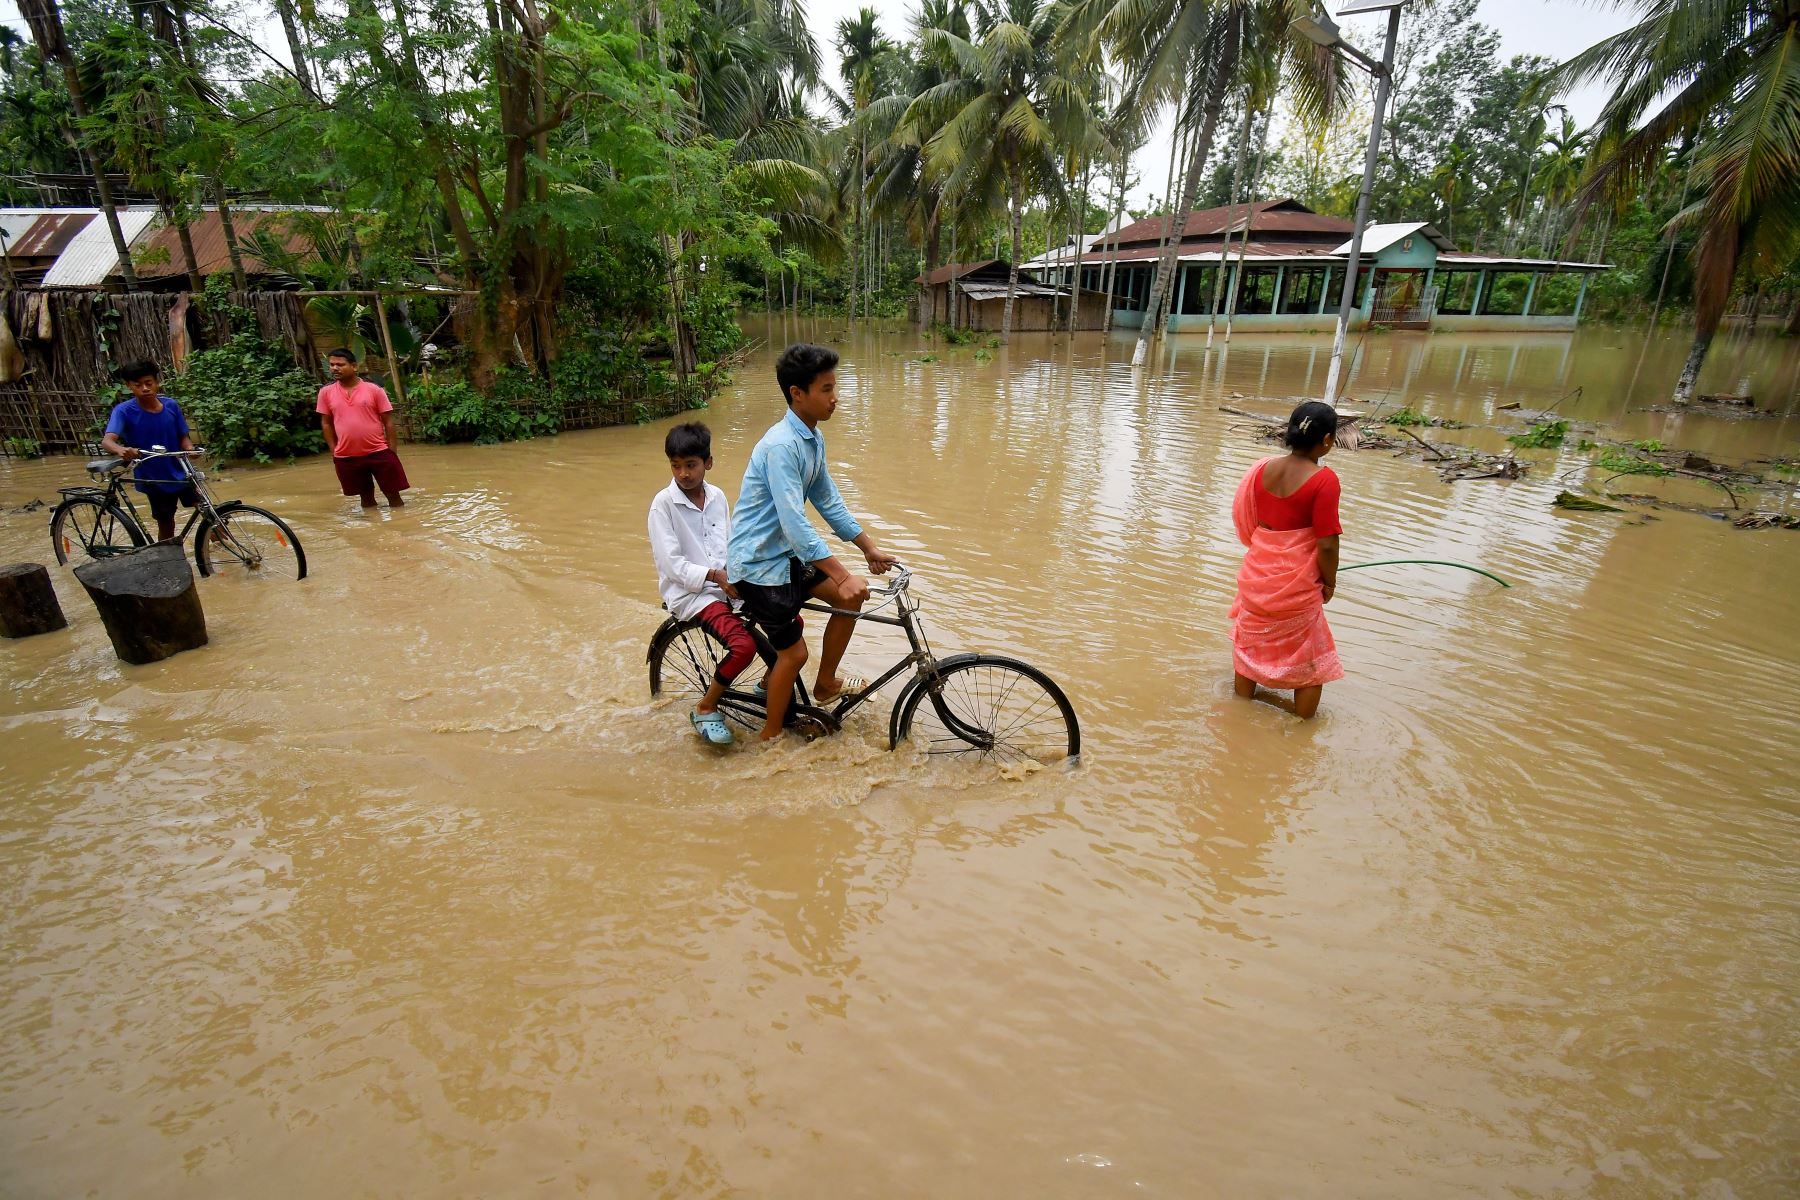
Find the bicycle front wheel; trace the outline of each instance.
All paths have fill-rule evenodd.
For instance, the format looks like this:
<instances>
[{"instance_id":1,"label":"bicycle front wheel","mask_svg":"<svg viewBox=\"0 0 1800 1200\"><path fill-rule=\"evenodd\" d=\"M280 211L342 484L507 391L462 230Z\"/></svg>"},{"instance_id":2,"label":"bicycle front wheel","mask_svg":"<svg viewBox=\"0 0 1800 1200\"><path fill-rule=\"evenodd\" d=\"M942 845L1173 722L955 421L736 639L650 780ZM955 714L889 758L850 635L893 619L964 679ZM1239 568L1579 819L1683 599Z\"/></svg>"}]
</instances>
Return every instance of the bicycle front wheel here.
<instances>
[{"instance_id":1,"label":"bicycle front wheel","mask_svg":"<svg viewBox=\"0 0 1800 1200\"><path fill-rule=\"evenodd\" d=\"M52 517L50 534L58 564L79 564L88 561L109 558L149 544L149 538L129 512L118 504L96 496L71 496L58 505Z\"/></svg>"},{"instance_id":2,"label":"bicycle front wheel","mask_svg":"<svg viewBox=\"0 0 1800 1200\"><path fill-rule=\"evenodd\" d=\"M935 683L911 691L897 724L899 742L913 737L928 754L990 760L1005 764L1050 764L1076 758L1080 751L1079 724L1071 704L1058 685L1043 672L1021 661L994 655L975 655L941 664Z\"/></svg>"},{"instance_id":3,"label":"bicycle front wheel","mask_svg":"<svg viewBox=\"0 0 1800 1200\"><path fill-rule=\"evenodd\" d=\"M298 580L306 577L306 560L301 542L287 523L272 513L253 506L235 503L216 508L217 519L204 518L195 532L194 557L201 576L216 574L256 580Z\"/></svg>"}]
</instances>

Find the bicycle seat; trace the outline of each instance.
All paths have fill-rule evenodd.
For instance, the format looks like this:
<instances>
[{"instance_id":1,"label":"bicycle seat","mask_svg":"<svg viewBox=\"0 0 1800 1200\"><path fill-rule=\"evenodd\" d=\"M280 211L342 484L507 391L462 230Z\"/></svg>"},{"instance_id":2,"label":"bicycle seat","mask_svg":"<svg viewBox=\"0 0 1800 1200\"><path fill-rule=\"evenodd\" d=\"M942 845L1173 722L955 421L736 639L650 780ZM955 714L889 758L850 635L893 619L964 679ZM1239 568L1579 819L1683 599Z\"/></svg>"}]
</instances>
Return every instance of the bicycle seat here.
<instances>
[{"instance_id":1,"label":"bicycle seat","mask_svg":"<svg viewBox=\"0 0 1800 1200\"><path fill-rule=\"evenodd\" d=\"M123 468L127 465L124 459L109 457L90 460L85 468L91 473L98 475Z\"/></svg>"}]
</instances>

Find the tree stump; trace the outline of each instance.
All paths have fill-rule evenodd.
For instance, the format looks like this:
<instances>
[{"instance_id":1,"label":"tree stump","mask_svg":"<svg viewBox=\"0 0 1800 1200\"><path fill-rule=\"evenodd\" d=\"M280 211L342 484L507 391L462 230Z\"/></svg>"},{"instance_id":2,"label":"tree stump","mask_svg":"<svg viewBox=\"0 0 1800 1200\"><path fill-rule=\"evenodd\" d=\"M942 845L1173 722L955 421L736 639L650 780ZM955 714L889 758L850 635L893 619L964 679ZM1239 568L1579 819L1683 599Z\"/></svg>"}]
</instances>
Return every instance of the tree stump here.
<instances>
[{"instance_id":1,"label":"tree stump","mask_svg":"<svg viewBox=\"0 0 1800 1200\"><path fill-rule=\"evenodd\" d=\"M194 576L180 545L165 542L80 566L74 572L95 604L119 659L132 664L151 663L206 644L208 639Z\"/></svg>"},{"instance_id":2,"label":"tree stump","mask_svg":"<svg viewBox=\"0 0 1800 1200\"><path fill-rule=\"evenodd\" d=\"M67 623L56 596L47 569L41 564L19 563L0 567L0 637L21 638L65 628Z\"/></svg>"}]
</instances>

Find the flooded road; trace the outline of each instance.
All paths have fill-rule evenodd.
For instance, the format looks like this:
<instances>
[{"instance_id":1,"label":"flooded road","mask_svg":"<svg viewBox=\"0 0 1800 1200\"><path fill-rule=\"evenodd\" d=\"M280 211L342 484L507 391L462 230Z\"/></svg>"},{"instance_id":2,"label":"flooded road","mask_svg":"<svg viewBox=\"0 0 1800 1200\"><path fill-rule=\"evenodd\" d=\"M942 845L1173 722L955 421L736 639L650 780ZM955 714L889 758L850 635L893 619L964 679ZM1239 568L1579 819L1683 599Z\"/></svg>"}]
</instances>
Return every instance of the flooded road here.
<instances>
[{"instance_id":1,"label":"flooded road","mask_svg":"<svg viewBox=\"0 0 1800 1200\"><path fill-rule=\"evenodd\" d=\"M0 647L0 1192L10 1197L369 1196L1171 1197L1790 1196L1800 1184L1800 622L1800 533L1746 532L1687 513L1557 514L1548 500L1584 469L1577 450L1535 451L1528 480L1445 484L1415 459L1342 452L1344 559L1457 558L1500 572L1512 591L1463 572L1401 567L1347 573L1329 611L1347 671L1311 725L1232 698L1226 616L1240 555L1228 509L1239 475L1265 450L1220 403L1277 410L1323 378L1329 338L1179 339L1145 379L1128 370L1131 342L1022 336L990 355L887 333L848 336L829 457L852 511L909 566L937 650L1003 650L1049 670L1082 716L1083 763L1016 779L885 749L887 704L860 709L837 738L711 753L646 689L645 647L661 616L644 528L668 422L497 447L407 448L414 503L371 521L348 509L325 462L232 471L219 491L275 508L305 537L311 577L273 587L201 581L212 644L149 668L120 665L73 576L53 567L70 630ZM1649 413L1686 346L1659 343L1627 397L1640 343L1604 329L1567 339L1388 335L1365 340L1349 394L1479 423L1510 400L1559 412L1729 460L1800 452L1800 421ZM782 408L764 350L710 408L718 482L733 498L751 445ZM79 460L0 464L0 562L48 558L47 510L18 511L79 480ZM1800 344L1721 342L1766 407L1792 408ZM891 630L859 635L849 664L879 671L900 649Z\"/></svg>"}]
</instances>

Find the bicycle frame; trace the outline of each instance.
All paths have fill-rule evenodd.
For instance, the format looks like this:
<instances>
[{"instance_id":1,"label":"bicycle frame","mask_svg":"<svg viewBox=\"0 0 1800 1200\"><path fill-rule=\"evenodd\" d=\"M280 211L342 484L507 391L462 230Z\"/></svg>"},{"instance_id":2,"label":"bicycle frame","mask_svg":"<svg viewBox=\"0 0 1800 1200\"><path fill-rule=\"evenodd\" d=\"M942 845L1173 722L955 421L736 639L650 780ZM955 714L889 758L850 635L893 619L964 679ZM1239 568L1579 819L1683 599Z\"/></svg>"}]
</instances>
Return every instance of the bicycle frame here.
<instances>
[{"instance_id":1,"label":"bicycle frame","mask_svg":"<svg viewBox=\"0 0 1800 1200\"><path fill-rule=\"evenodd\" d=\"M894 583L884 589L886 597L871 610L837 608L813 599L802 604L804 610L900 628L907 636L910 652L892 665L859 693L839 699L835 704L817 709L837 727L848 713L869 700L885 686L911 669L915 674L896 701L890 723L897 719L909 694L916 688L927 688L939 717L953 733L976 746L990 746L993 739L984 731L969 725L942 703L937 683L940 664L970 656L958 654L942 661L934 655L916 617L919 607L908 591L911 572L902 566ZM720 703L742 711L766 712L765 701L757 695L728 689ZM895 608L895 615L885 615L880 611L891 603ZM813 707L804 703L803 691L801 707Z\"/></svg>"},{"instance_id":2,"label":"bicycle frame","mask_svg":"<svg viewBox=\"0 0 1800 1200\"><path fill-rule=\"evenodd\" d=\"M188 461L187 457L197 451L144 453L139 460L162 457L177 457L194 488L198 498L176 538L176 543L183 543L198 521L204 516L219 522L218 506L206 482L206 476ZM140 530L148 534L149 530L136 507L127 484L139 481L134 470L124 472L110 471L106 487L81 487L58 489L64 495L97 495L106 503L111 503L123 508Z\"/></svg>"}]
</instances>

